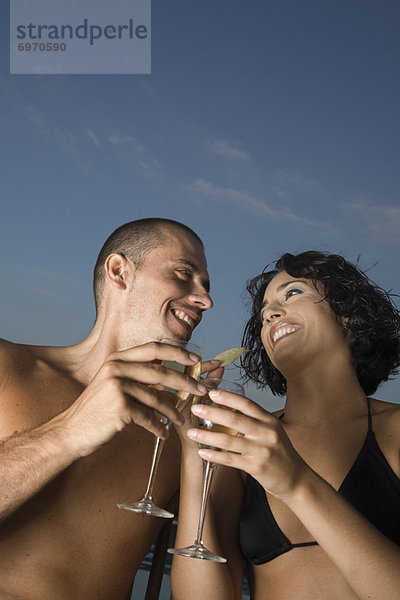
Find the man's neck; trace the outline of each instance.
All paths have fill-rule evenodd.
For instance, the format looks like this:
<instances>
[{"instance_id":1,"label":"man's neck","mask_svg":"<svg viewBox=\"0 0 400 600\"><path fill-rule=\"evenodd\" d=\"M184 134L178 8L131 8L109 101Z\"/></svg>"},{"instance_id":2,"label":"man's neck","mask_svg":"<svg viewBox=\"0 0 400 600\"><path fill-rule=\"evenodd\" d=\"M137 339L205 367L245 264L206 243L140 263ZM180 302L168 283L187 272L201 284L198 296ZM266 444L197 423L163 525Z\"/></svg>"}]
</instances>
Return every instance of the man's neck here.
<instances>
[{"instance_id":1,"label":"man's neck","mask_svg":"<svg viewBox=\"0 0 400 600\"><path fill-rule=\"evenodd\" d=\"M92 330L86 338L77 344L63 347L37 346L32 346L31 351L37 356L44 361L68 375L86 387L96 374L102 365L112 353L121 350L117 329L114 325L106 322L100 318L96 322Z\"/></svg>"}]
</instances>

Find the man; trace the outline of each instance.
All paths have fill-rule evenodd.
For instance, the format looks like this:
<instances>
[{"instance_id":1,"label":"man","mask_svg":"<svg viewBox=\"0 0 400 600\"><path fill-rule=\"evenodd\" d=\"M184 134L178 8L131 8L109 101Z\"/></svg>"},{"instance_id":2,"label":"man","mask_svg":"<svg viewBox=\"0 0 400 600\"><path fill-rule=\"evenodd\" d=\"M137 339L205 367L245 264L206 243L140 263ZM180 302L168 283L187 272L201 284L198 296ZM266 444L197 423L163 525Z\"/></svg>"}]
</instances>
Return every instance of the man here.
<instances>
[{"instance_id":1,"label":"man","mask_svg":"<svg viewBox=\"0 0 400 600\"><path fill-rule=\"evenodd\" d=\"M156 342L164 337L189 340L204 311L212 307L206 261L202 243L194 232L178 222L162 219L144 219L122 225L107 239L99 255L94 272L94 288L97 316L93 330L83 342L69 347L43 347L14 344L3 340L0 344L0 559L0 600L125 600L134 575L155 535L163 524L161 519L117 510L116 502L140 499L146 486L155 434L166 438L166 432L154 410L161 412L178 426L183 420L174 407L157 396L156 383L202 395L204 387L186 376L161 366L159 361L168 359L191 365L197 359L181 348ZM165 506L179 484L179 443L172 431L160 461L155 490L155 502Z\"/></svg>"}]
</instances>

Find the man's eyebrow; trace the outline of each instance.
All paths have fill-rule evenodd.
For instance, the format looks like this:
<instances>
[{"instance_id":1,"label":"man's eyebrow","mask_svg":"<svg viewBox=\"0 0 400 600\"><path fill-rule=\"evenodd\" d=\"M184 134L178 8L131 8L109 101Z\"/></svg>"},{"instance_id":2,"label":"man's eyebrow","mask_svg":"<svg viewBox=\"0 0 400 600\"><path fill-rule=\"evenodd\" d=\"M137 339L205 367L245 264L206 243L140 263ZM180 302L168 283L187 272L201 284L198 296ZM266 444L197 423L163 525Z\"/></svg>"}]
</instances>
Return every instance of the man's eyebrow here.
<instances>
[{"instance_id":1,"label":"man's eyebrow","mask_svg":"<svg viewBox=\"0 0 400 600\"><path fill-rule=\"evenodd\" d=\"M182 258L173 259L174 262L186 265L190 267L193 271L198 272L199 272L199 267L194 263L186 259Z\"/></svg>"},{"instance_id":2,"label":"man's eyebrow","mask_svg":"<svg viewBox=\"0 0 400 600\"><path fill-rule=\"evenodd\" d=\"M281 291L291 284L298 283L306 283L304 279L300 279L298 280L294 280L288 281L278 286L277 291L279 292ZM261 305L260 314L268 305L269 304L267 300L265 300Z\"/></svg>"},{"instance_id":3,"label":"man's eyebrow","mask_svg":"<svg viewBox=\"0 0 400 600\"><path fill-rule=\"evenodd\" d=\"M192 272L199 273L200 271L199 266L189 260L182 258L177 258L172 260L176 263L177 263L188 266L194 271ZM203 283L204 287L208 293L210 290L210 283L209 279L206 279Z\"/></svg>"}]
</instances>

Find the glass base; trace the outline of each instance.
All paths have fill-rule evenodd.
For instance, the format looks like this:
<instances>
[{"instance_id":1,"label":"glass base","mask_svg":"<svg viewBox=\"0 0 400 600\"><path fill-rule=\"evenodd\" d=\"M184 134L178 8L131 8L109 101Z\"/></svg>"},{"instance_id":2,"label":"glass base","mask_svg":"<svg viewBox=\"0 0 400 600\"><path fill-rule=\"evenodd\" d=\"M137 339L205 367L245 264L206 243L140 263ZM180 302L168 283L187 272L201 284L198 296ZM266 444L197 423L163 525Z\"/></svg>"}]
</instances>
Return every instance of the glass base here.
<instances>
[{"instance_id":1,"label":"glass base","mask_svg":"<svg viewBox=\"0 0 400 600\"><path fill-rule=\"evenodd\" d=\"M213 553L206 549L203 545L199 544L194 544L184 548L169 548L167 553L173 554L200 559L223 563L227 562L227 559Z\"/></svg>"},{"instance_id":2,"label":"glass base","mask_svg":"<svg viewBox=\"0 0 400 600\"><path fill-rule=\"evenodd\" d=\"M118 503L117 505L118 509L122 509L130 511L137 513L166 518L174 518L174 514L168 511L157 506L150 500L144 498L138 502L126 503Z\"/></svg>"}]
</instances>

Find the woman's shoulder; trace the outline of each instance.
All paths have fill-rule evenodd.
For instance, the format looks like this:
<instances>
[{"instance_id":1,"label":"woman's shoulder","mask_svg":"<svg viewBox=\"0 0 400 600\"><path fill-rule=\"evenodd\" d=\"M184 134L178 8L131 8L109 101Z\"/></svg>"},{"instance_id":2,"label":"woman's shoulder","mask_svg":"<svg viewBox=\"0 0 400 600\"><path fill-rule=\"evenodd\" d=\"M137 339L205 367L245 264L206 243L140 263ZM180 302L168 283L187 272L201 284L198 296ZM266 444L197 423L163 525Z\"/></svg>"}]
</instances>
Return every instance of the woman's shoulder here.
<instances>
[{"instance_id":1,"label":"woman's shoulder","mask_svg":"<svg viewBox=\"0 0 400 600\"><path fill-rule=\"evenodd\" d=\"M390 421L394 418L400 418L400 397L399 399L399 403L390 402L381 400L374 398L370 398L369 401L370 401L371 411L373 418L377 417L385 421Z\"/></svg>"},{"instance_id":2,"label":"woman's shoulder","mask_svg":"<svg viewBox=\"0 0 400 600\"><path fill-rule=\"evenodd\" d=\"M394 472L400 477L400 404L379 400L371 397L370 401L372 417L372 428L380 447L390 464Z\"/></svg>"}]
</instances>

